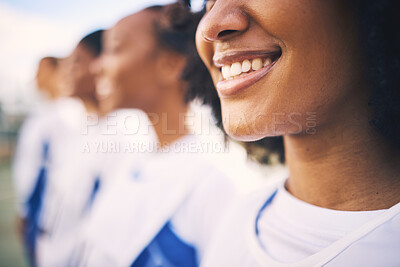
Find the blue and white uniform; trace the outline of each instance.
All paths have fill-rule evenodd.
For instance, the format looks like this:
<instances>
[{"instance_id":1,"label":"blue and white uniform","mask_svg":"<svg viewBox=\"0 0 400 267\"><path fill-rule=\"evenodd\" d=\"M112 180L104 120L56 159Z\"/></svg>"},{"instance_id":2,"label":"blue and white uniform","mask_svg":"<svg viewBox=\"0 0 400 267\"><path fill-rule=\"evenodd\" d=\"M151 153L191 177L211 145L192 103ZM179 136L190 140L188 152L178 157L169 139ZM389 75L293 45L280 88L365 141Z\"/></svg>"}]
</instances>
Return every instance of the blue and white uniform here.
<instances>
[{"instance_id":1,"label":"blue and white uniform","mask_svg":"<svg viewBox=\"0 0 400 267\"><path fill-rule=\"evenodd\" d=\"M56 121L63 112L67 114L76 107L76 102L72 99L66 98L62 98L45 105L26 120L21 129L17 146L16 155L14 159L13 170L13 178L18 200L18 213L26 222L24 235L29 256L34 263L36 261L37 243L37 239L43 231L41 222L45 201L45 195L48 190L49 165L50 165L52 152L51 137L53 129L53 122Z\"/></svg>"},{"instance_id":2,"label":"blue and white uniform","mask_svg":"<svg viewBox=\"0 0 400 267\"><path fill-rule=\"evenodd\" d=\"M237 201L234 207L226 217L218 234L206 254L202 267L228 266L233 267L294 266L400 266L400 203L387 210L352 212L331 210L311 205L295 198L284 188L284 181L279 181L277 185L269 186L258 193L254 193Z\"/></svg>"},{"instance_id":3,"label":"blue and white uniform","mask_svg":"<svg viewBox=\"0 0 400 267\"><path fill-rule=\"evenodd\" d=\"M68 123L63 122L54 124L55 128L51 141L54 153L49 169L48 189L45 195L43 213L41 217L44 233L38 241L38 260L39 266L61 266L69 256L74 247L74 243L78 238L80 226L89 212L99 193L109 183L117 179L106 180L101 173L114 170L115 164L126 145L141 143L146 144L150 143L151 134L145 135L140 127L145 127L147 120L142 119L144 115L135 110L127 110L119 112L112 116L100 119L94 114L88 114L82 105L82 109L75 108L76 118ZM134 131L126 132L122 130L129 126L125 122L128 117L136 118L139 128Z\"/></svg>"},{"instance_id":4,"label":"blue and white uniform","mask_svg":"<svg viewBox=\"0 0 400 267\"><path fill-rule=\"evenodd\" d=\"M198 149L207 142L200 136L191 134L182 138L168 147L168 152L151 153L138 159L125 157L115 169L114 176L119 177L117 182L111 184L109 188L102 192L93 207L92 212L83 232L83 242L77 248L77 252L71 260L70 266L144 266L183 267L198 266L205 250L208 245L223 214L233 200L236 190L231 180L218 166L220 162L207 153L201 153Z\"/></svg>"},{"instance_id":5,"label":"blue and white uniform","mask_svg":"<svg viewBox=\"0 0 400 267\"><path fill-rule=\"evenodd\" d=\"M32 169L33 173L42 173L44 170L45 175L40 175L36 180L35 184L42 183L41 197L41 206L36 208L37 228L36 238L32 242L35 246L35 264L39 266L49 266L45 264L46 260L47 251L51 251L47 247L50 241L73 228L74 223L78 216L68 208L77 203L82 199L88 198L89 192L75 191L74 198L68 198L69 191L74 179L81 179L82 183L89 185L87 191L90 191L93 186L93 178L87 173L84 170L89 157L80 160L78 165L76 165L78 159L77 155L81 144L81 123L86 120L86 111L82 103L78 100L70 98L63 98L53 103L44 114L46 122L43 126L42 130L46 136L46 142L48 149L47 154L47 158L45 167L36 171ZM32 188L32 195L37 190ZM27 218L28 222L29 228L29 218Z\"/></svg>"},{"instance_id":6,"label":"blue and white uniform","mask_svg":"<svg viewBox=\"0 0 400 267\"><path fill-rule=\"evenodd\" d=\"M67 98L62 98L50 103L45 104L38 110L37 110L25 120L20 130L16 150L16 154L13 163L13 181L18 200L18 212L21 217L25 217L27 212L26 209L26 203L35 187L39 172L44 163L43 156L43 152L44 146L49 146L49 142L52 129L52 123L57 115L63 110L72 110L75 105L74 100Z\"/></svg>"}]
</instances>

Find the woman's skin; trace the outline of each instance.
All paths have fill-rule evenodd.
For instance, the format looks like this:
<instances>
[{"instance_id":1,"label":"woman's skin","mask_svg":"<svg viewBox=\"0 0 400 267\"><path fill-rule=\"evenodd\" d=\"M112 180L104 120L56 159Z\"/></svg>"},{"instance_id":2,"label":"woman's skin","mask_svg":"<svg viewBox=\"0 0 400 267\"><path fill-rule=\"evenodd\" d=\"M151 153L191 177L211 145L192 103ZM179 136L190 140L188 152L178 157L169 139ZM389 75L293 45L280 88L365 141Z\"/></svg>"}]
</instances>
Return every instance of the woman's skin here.
<instances>
[{"instance_id":1,"label":"woman's skin","mask_svg":"<svg viewBox=\"0 0 400 267\"><path fill-rule=\"evenodd\" d=\"M56 99L62 95L61 88L59 84L60 82L60 66L62 59L57 58L45 57L40 60L36 77L36 82L38 89L46 94L52 100Z\"/></svg>"},{"instance_id":2,"label":"woman's skin","mask_svg":"<svg viewBox=\"0 0 400 267\"><path fill-rule=\"evenodd\" d=\"M104 91L111 90L108 102L110 110L121 108L133 108L143 110L148 116L152 123L161 144L166 146L188 133L184 126L184 117L189 106L184 101L186 83L181 82L180 75L186 62L184 56L162 49L158 44L155 37L154 22L158 14L150 10L144 10L123 19L104 34L104 51L98 61L91 68L96 74L96 79L99 87L105 86Z\"/></svg>"},{"instance_id":3,"label":"woman's skin","mask_svg":"<svg viewBox=\"0 0 400 267\"><path fill-rule=\"evenodd\" d=\"M286 187L295 197L312 204L331 209L354 211L386 209L400 202L399 152L370 127L371 112L368 108L369 87L363 75L363 68L368 59L362 57L355 18L344 0L256 0L252 1L236 0L225 1L217 0L206 3L208 11L199 25L196 38L198 51L209 70L220 96L225 130L234 138L246 141L257 140L264 137L284 135L285 155L290 174ZM220 67L249 59L260 58L266 61L266 55L270 55L272 63L261 69L241 77L224 81Z\"/></svg>"},{"instance_id":4,"label":"woman's skin","mask_svg":"<svg viewBox=\"0 0 400 267\"><path fill-rule=\"evenodd\" d=\"M65 83L65 87L71 97L76 97L81 99L85 106L85 107L88 112L96 113L98 112L99 104L96 95L96 86L93 73L91 73L90 68L91 64L97 59L90 50L83 44L78 44L69 57L66 58L62 68L63 76Z\"/></svg>"}]
</instances>

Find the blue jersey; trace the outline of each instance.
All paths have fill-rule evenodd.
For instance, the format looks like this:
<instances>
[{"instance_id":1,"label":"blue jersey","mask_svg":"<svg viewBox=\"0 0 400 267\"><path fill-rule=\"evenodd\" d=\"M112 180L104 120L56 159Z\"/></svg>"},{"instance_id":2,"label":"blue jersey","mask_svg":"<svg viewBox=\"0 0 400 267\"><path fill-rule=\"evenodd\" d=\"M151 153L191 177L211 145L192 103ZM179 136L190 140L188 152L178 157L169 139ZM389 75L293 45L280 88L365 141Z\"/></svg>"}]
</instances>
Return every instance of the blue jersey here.
<instances>
[{"instance_id":1,"label":"blue jersey","mask_svg":"<svg viewBox=\"0 0 400 267\"><path fill-rule=\"evenodd\" d=\"M174 232L170 223L168 222L138 257L132 264L131 267L194 267L198 266L196 252L195 248L191 245L185 242L178 236Z\"/></svg>"}]
</instances>

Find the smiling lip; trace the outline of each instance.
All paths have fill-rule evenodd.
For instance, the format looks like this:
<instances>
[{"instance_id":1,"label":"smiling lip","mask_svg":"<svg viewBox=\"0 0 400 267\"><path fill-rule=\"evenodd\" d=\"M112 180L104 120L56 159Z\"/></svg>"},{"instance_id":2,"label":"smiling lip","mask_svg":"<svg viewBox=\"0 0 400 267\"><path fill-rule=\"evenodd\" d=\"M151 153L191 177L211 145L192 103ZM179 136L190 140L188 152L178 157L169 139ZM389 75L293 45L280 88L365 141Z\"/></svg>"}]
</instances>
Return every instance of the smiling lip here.
<instances>
[{"instance_id":1,"label":"smiling lip","mask_svg":"<svg viewBox=\"0 0 400 267\"><path fill-rule=\"evenodd\" d=\"M216 85L217 90L221 98L222 97L228 97L233 96L237 94L246 88L254 84L264 77L265 75L269 73L282 55L282 50L278 47L269 49L268 51L232 51L223 53L217 52L214 54L213 61L215 67L220 69L227 65L230 65L236 62L242 63L245 60L251 60L259 58L263 60L267 58L271 59L272 63L263 67L260 69L255 71L251 71L247 73L243 73L239 76L234 77L229 79L223 79L219 81Z\"/></svg>"},{"instance_id":2,"label":"smiling lip","mask_svg":"<svg viewBox=\"0 0 400 267\"><path fill-rule=\"evenodd\" d=\"M276 59L270 64L256 71L251 72L232 79L224 80L219 81L216 85L216 88L221 98L222 97L230 97L235 95L254 84L261 79L271 71L279 59L280 57Z\"/></svg>"}]
</instances>

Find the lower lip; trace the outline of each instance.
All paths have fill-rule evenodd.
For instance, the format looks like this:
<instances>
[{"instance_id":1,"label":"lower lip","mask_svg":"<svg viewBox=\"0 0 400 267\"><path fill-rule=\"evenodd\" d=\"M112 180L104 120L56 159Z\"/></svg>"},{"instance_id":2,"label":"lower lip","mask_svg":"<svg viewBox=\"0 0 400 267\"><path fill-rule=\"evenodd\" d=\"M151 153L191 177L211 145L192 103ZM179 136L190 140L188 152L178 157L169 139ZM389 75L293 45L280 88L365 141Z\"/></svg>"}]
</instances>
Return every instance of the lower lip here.
<instances>
[{"instance_id":1,"label":"lower lip","mask_svg":"<svg viewBox=\"0 0 400 267\"><path fill-rule=\"evenodd\" d=\"M262 78L269 73L277 61L276 61L261 69L231 80L224 80L217 83L216 87L219 93L220 97L230 97L235 95L259 81Z\"/></svg>"}]
</instances>

